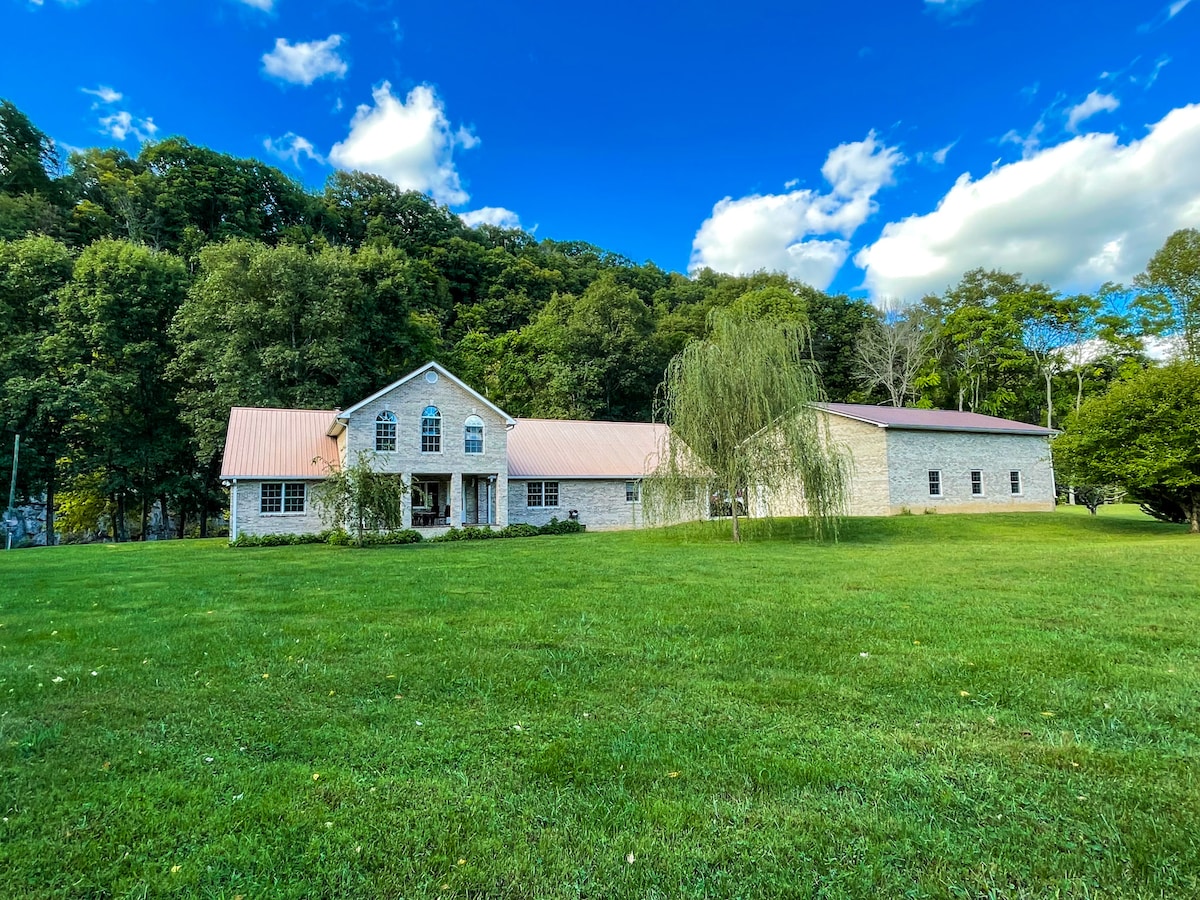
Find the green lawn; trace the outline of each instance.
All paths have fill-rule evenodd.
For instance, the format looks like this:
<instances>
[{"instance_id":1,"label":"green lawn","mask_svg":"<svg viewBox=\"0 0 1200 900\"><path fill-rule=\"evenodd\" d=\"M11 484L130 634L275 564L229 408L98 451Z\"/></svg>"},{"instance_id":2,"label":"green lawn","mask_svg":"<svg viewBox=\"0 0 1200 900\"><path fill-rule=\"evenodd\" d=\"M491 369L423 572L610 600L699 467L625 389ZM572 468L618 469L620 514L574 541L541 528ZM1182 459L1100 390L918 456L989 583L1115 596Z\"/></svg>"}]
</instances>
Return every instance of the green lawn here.
<instances>
[{"instance_id":1,"label":"green lawn","mask_svg":"<svg viewBox=\"0 0 1200 900\"><path fill-rule=\"evenodd\" d=\"M421 897L723 897L1186 898L1200 893L1200 540L1126 510L1100 514L918 516L850 522L839 545L814 545L786 523L767 538L735 547L700 529L354 550L320 546L232 551L220 542L74 547L0 554L0 889L2 897L398 898Z\"/></svg>"}]
</instances>

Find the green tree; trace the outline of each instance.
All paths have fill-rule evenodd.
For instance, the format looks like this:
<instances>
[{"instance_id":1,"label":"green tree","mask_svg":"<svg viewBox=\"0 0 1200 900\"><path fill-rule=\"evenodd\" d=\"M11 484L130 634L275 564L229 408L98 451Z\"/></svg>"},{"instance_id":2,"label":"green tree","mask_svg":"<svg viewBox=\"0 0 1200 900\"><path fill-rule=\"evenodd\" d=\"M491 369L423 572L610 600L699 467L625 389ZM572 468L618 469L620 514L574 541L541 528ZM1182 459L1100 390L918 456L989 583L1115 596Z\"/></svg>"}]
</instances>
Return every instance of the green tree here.
<instances>
[{"instance_id":1,"label":"green tree","mask_svg":"<svg viewBox=\"0 0 1200 900\"><path fill-rule=\"evenodd\" d=\"M1182 356L1194 362L1200 362L1200 230L1192 228L1175 231L1148 263L1146 271L1136 279L1136 284L1144 293L1141 305L1152 312L1159 333L1178 337Z\"/></svg>"},{"instance_id":2,"label":"green tree","mask_svg":"<svg viewBox=\"0 0 1200 900\"><path fill-rule=\"evenodd\" d=\"M732 538L741 541L737 497L760 487L777 490L800 488L815 534L836 534L837 517L845 510L849 464L831 444L811 403L821 398L820 384L811 364L803 358L804 332L793 323L751 319L723 310L712 313L708 338L691 342L669 363L661 390L662 418L671 429L657 468L646 481L647 512L666 521L679 513L702 486L711 484L730 499Z\"/></svg>"},{"instance_id":3,"label":"green tree","mask_svg":"<svg viewBox=\"0 0 1200 900\"><path fill-rule=\"evenodd\" d=\"M47 503L47 544L54 544L58 460L65 452L65 428L78 411L75 385L68 379L50 351L57 326L60 291L70 278L74 262L68 247L48 237L38 236L0 244L0 435L0 470L7 471L11 463L12 433L22 434L20 486L27 496L45 492Z\"/></svg>"},{"instance_id":4,"label":"green tree","mask_svg":"<svg viewBox=\"0 0 1200 900\"><path fill-rule=\"evenodd\" d=\"M103 240L87 247L76 262L71 280L61 291L57 331L49 344L65 378L78 394L80 411L72 420L68 433L73 474L99 473L104 494L112 498L115 509L114 539L128 540L126 515L135 500L141 500L141 533L144 537L150 504L160 496L164 480L177 465L183 441L174 396L177 388L165 375L173 353L167 329L184 296L187 277L183 264L174 256L123 241Z\"/></svg>"},{"instance_id":5,"label":"green tree","mask_svg":"<svg viewBox=\"0 0 1200 900\"><path fill-rule=\"evenodd\" d=\"M60 163L59 156L53 141L33 124L28 117L9 101L0 99L0 194L15 196L36 194L50 200L57 200L60 194L60 187L56 182L54 175Z\"/></svg>"},{"instance_id":6,"label":"green tree","mask_svg":"<svg viewBox=\"0 0 1200 900\"><path fill-rule=\"evenodd\" d=\"M1087 400L1067 421L1066 432L1053 443L1055 466L1061 477L1079 485L1119 485L1149 513L1164 520L1189 523L1191 532L1200 534L1200 364L1184 361L1146 370L1128 380L1115 383L1107 394Z\"/></svg>"}]
</instances>

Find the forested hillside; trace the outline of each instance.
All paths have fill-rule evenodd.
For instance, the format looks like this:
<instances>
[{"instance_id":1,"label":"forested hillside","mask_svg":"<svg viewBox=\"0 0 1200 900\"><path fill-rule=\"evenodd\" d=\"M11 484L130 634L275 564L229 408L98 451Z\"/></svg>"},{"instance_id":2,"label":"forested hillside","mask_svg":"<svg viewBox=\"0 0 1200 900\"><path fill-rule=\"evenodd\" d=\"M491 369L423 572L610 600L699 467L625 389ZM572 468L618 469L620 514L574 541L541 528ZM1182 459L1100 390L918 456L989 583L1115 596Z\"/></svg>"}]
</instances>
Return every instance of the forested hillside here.
<instances>
[{"instance_id":1,"label":"forested hillside","mask_svg":"<svg viewBox=\"0 0 1200 900\"><path fill-rule=\"evenodd\" d=\"M13 434L22 434L19 494L49 497L64 530L85 533L110 520L115 539L144 535L150 507L159 502L181 526L203 522L225 502L217 477L228 410L233 405L332 407L349 405L430 358L441 362L514 416L649 420L665 364L689 339L702 335L711 309L737 306L747 315L803 319L812 335L807 350L830 398L958 408L1051 423L1124 370L1144 365L1143 337L1178 330L1176 311L1151 276L1135 290L1110 285L1095 296L1065 297L1012 273L973 271L943 293L883 314L865 300L827 294L774 273L737 277L704 270L686 277L580 241L560 241L485 225L473 229L422 194L404 191L375 175L338 171L316 193L259 160L234 158L176 137L144 145L136 158L118 149L90 149L62 158L51 140L10 103L1 102L0 124L0 468L9 471Z\"/></svg>"}]
</instances>

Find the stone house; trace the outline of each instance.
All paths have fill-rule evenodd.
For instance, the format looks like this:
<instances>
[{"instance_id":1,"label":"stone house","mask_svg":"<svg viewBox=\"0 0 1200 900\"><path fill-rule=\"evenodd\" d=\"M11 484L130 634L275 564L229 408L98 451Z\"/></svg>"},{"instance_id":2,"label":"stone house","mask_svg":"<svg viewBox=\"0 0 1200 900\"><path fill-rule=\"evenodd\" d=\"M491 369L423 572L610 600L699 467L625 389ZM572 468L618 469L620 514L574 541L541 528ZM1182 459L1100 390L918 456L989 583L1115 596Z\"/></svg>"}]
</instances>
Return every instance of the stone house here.
<instances>
[{"instance_id":1,"label":"stone house","mask_svg":"<svg viewBox=\"0 0 1200 900\"><path fill-rule=\"evenodd\" d=\"M466 525L503 527L511 523L543 524L554 518L576 517L591 529L634 527L642 524L640 480L650 466L664 432L663 426L635 423L580 422L513 418L439 365L431 362L346 410L232 409L221 476L230 489L231 534L310 533L330 527L313 501L311 488L333 470L367 452L377 469L398 474L410 487L402 523L430 535Z\"/></svg>"},{"instance_id":2,"label":"stone house","mask_svg":"<svg viewBox=\"0 0 1200 900\"><path fill-rule=\"evenodd\" d=\"M312 500L311 489L332 471L366 453L380 470L399 474L411 488L404 508L404 524L430 535L466 525L503 527L511 523L543 524L553 518L576 518L591 529L642 527L641 479L654 469L667 427L654 424L521 419L510 416L438 364L430 362L346 410L232 409L221 477L230 490L230 534L311 533L330 527ZM1055 496L1047 429L978 414L819 403L818 408L831 439L851 453L853 473L848 514L887 515L933 508L948 512L1051 510ZM803 514L803 502L791 492L757 493L759 512Z\"/></svg>"},{"instance_id":3,"label":"stone house","mask_svg":"<svg viewBox=\"0 0 1200 900\"><path fill-rule=\"evenodd\" d=\"M815 404L831 441L849 451L853 463L847 513L853 516L880 516L931 510L950 513L1053 511L1056 492L1049 442L1054 430L976 413L835 403ZM790 492L782 496L765 495L763 502L776 515L803 514L803 503Z\"/></svg>"}]
</instances>

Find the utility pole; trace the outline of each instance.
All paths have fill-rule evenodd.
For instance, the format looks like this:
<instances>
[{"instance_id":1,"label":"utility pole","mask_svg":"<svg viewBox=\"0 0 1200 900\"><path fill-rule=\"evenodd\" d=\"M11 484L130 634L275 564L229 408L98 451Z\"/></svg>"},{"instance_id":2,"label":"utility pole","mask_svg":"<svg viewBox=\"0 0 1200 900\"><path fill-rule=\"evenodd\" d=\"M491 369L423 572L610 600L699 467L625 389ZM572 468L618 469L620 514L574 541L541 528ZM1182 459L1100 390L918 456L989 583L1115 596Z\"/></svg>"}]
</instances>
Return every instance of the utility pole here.
<instances>
[{"instance_id":1,"label":"utility pole","mask_svg":"<svg viewBox=\"0 0 1200 900\"><path fill-rule=\"evenodd\" d=\"M12 470L7 510L15 510L15 498L17 479L18 463L20 440L20 434L15 435Z\"/></svg>"},{"instance_id":2,"label":"utility pole","mask_svg":"<svg viewBox=\"0 0 1200 900\"><path fill-rule=\"evenodd\" d=\"M18 433L15 438L12 471L8 504L3 524L6 535L6 551L12 549L12 540L16 529L15 508L15 497L20 437ZM10 521L9 515L13 516Z\"/></svg>"}]
</instances>

